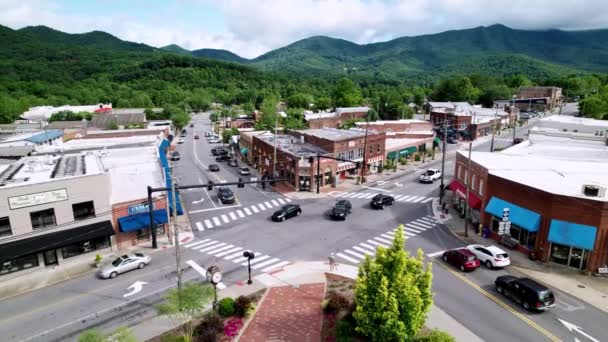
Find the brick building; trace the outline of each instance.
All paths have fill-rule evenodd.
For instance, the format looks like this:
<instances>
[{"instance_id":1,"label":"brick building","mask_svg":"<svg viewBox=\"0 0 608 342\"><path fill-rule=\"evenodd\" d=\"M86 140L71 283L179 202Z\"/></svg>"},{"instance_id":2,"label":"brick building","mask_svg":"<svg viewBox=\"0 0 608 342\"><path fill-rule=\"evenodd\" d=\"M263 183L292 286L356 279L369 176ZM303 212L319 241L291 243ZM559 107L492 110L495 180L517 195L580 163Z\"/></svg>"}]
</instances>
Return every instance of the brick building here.
<instances>
[{"instance_id":1,"label":"brick building","mask_svg":"<svg viewBox=\"0 0 608 342\"><path fill-rule=\"evenodd\" d=\"M464 202L469 184L469 218L474 227L481 224L494 240L507 231L500 225L505 207L509 209L510 228L507 233L518 242L517 249L525 253L534 253L540 260L598 273L598 268L608 263L608 180L605 176L608 172L608 139L604 136L566 132L552 129L530 131L529 140L498 153L482 152L472 152L469 171L467 152L459 152L456 159L454 179L449 185L452 206L464 215ZM603 123L598 123L598 129L606 129Z\"/></svg>"},{"instance_id":2,"label":"brick building","mask_svg":"<svg viewBox=\"0 0 608 342\"><path fill-rule=\"evenodd\" d=\"M432 124L428 121L416 120L388 120L384 121L377 121L368 123L362 122L357 123L357 127L364 129L366 126L375 131L386 133L385 148L385 158L395 160L402 158L409 158L417 152L425 151L432 149L432 145L435 135Z\"/></svg>"},{"instance_id":3,"label":"brick building","mask_svg":"<svg viewBox=\"0 0 608 342\"><path fill-rule=\"evenodd\" d=\"M558 87L550 86L531 86L529 87L519 87L517 94L517 99L536 99L547 98L548 100L546 104L549 110L554 108L560 105L562 100L562 89ZM521 103L525 105L525 100Z\"/></svg>"},{"instance_id":4,"label":"brick building","mask_svg":"<svg viewBox=\"0 0 608 342\"><path fill-rule=\"evenodd\" d=\"M311 111L305 111L304 114L310 129L331 128L339 128L342 123L348 120L365 118L369 109L368 107L339 107L333 112L322 112L314 113Z\"/></svg>"},{"instance_id":5,"label":"brick building","mask_svg":"<svg viewBox=\"0 0 608 342\"><path fill-rule=\"evenodd\" d=\"M500 108L482 108L478 106L472 106L466 111L434 110L430 112L430 121L436 129L442 128L443 123L447 121L449 128L458 133L458 135L466 139L474 140L478 137L492 134L492 130L497 131L510 126L517 120L518 111L512 110L506 111Z\"/></svg>"}]
</instances>

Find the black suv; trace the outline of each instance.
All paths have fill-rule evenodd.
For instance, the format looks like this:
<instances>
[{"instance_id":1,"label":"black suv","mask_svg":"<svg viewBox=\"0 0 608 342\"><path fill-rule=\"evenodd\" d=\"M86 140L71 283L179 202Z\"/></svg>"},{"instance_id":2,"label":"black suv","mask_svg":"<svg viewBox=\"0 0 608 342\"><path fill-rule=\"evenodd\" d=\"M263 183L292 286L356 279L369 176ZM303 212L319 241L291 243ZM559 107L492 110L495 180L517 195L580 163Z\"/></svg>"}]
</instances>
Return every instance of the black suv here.
<instances>
[{"instance_id":1,"label":"black suv","mask_svg":"<svg viewBox=\"0 0 608 342\"><path fill-rule=\"evenodd\" d=\"M385 206L389 205L393 205L395 200L392 196L382 194L378 194L372 198L371 201L371 207L377 209L384 209Z\"/></svg>"},{"instance_id":2,"label":"black suv","mask_svg":"<svg viewBox=\"0 0 608 342\"><path fill-rule=\"evenodd\" d=\"M234 193L233 192L230 188L226 187L220 187L219 189L218 187L217 195L218 199L222 202L222 204L230 203L234 203L235 199Z\"/></svg>"},{"instance_id":3,"label":"black suv","mask_svg":"<svg viewBox=\"0 0 608 342\"><path fill-rule=\"evenodd\" d=\"M340 200L335 203L335 204L331 211L331 217L335 219L338 219L345 220L347 215L352 212L352 208L351 203L347 200Z\"/></svg>"},{"instance_id":4,"label":"black suv","mask_svg":"<svg viewBox=\"0 0 608 342\"><path fill-rule=\"evenodd\" d=\"M275 221L284 221L289 218L300 215L302 211L299 205L297 204L287 204L282 207L272 215L272 220Z\"/></svg>"},{"instance_id":5,"label":"black suv","mask_svg":"<svg viewBox=\"0 0 608 342\"><path fill-rule=\"evenodd\" d=\"M231 160L231 157L227 155L218 155L220 156L216 157L216 161L219 162L227 161Z\"/></svg>"},{"instance_id":6,"label":"black suv","mask_svg":"<svg viewBox=\"0 0 608 342\"><path fill-rule=\"evenodd\" d=\"M218 148L213 148L211 151L213 156L227 155L228 153L229 152L220 147L216 147Z\"/></svg>"},{"instance_id":7,"label":"black suv","mask_svg":"<svg viewBox=\"0 0 608 342\"><path fill-rule=\"evenodd\" d=\"M523 306L527 310L532 310L543 311L555 306L555 298L553 292L545 286L529 278L519 278L508 275L497 277L495 281L496 291L512 299Z\"/></svg>"}]
</instances>

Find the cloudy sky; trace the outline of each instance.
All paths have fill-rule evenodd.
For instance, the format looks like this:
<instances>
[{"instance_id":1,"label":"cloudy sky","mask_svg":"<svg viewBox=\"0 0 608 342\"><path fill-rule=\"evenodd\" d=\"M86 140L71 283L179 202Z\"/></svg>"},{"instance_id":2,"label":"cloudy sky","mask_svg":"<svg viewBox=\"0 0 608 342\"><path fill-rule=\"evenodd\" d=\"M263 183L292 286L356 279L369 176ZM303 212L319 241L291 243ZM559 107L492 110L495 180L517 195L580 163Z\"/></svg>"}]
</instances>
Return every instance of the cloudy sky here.
<instances>
[{"instance_id":1,"label":"cloudy sky","mask_svg":"<svg viewBox=\"0 0 608 342\"><path fill-rule=\"evenodd\" d=\"M602 28L608 28L608 0L365 0L104 0L0 0L0 24L16 29L30 25L44 25L70 33L80 33L95 30L106 31L122 39L159 47L174 43L188 49L211 48L226 49L249 58L313 35L325 35L362 43L384 41L403 36L410 36L501 23L514 28L527 29L559 28L568 30Z\"/></svg>"}]
</instances>

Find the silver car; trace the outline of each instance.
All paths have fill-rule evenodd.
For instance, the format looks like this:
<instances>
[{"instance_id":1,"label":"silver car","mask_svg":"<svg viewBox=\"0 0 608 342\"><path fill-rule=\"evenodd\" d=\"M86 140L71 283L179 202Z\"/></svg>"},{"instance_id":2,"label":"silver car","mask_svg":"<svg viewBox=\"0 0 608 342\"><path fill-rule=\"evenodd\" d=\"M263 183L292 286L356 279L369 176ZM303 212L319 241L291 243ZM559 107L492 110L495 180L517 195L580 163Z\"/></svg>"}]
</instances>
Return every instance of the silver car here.
<instances>
[{"instance_id":1,"label":"silver car","mask_svg":"<svg viewBox=\"0 0 608 342\"><path fill-rule=\"evenodd\" d=\"M121 256L116 259L110 264L103 267L99 272L99 276L104 279L111 278L116 278L119 274L127 272L136 269L142 269L151 262L151 258L150 257L141 252L136 252Z\"/></svg>"}]
</instances>

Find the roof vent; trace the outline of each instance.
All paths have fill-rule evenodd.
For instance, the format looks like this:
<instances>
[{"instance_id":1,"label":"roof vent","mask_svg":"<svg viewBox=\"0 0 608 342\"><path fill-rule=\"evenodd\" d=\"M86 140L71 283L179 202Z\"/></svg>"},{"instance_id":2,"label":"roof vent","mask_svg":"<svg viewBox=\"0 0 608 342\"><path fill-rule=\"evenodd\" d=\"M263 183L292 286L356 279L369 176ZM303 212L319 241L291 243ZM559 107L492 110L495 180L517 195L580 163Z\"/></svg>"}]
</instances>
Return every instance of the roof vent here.
<instances>
[{"instance_id":1,"label":"roof vent","mask_svg":"<svg viewBox=\"0 0 608 342\"><path fill-rule=\"evenodd\" d=\"M592 197L600 197L600 190L604 190L604 189L598 186L592 185L584 185L583 188L583 193L585 196Z\"/></svg>"}]
</instances>

